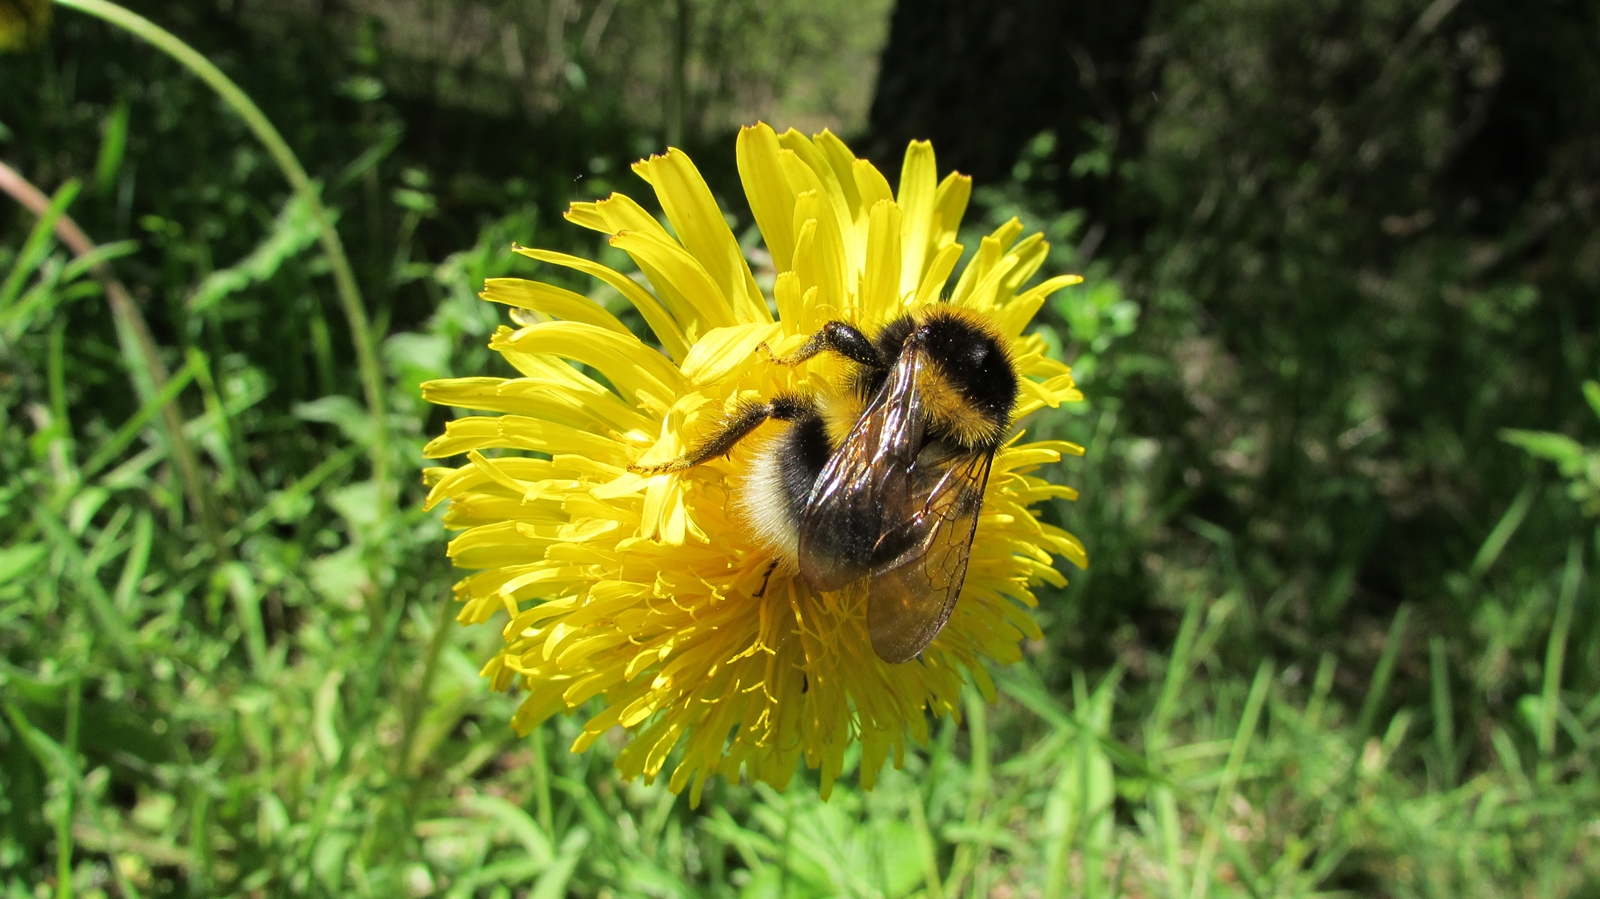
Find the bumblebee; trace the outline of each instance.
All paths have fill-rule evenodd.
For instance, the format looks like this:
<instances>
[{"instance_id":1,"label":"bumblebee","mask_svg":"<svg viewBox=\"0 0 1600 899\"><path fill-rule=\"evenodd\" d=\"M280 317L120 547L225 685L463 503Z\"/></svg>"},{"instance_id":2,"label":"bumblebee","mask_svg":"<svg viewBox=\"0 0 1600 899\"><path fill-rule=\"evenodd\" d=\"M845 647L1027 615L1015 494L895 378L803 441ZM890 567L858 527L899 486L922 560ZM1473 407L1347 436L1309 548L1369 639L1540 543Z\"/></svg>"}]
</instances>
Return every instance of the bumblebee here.
<instances>
[{"instance_id":1,"label":"bumblebee","mask_svg":"<svg viewBox=\"0 0 1600 899\"><path fill-rule=\"evenodd\" d=\"M744 518L787 570L796 571L815 591L835 591L866 579L868 632L876 654L888 664L914 659L934 639L952 612L964 580L975 529L993 459L1008 433L1019 390L1018 376L1001 337L980 315L938 304L891 321L869 337L852 324L831 320L792 355L772 359L776 365L795 366L825 351L845 358L853 369L844 401L826 404L816 395L789 394L742 404L686 455L663 465L634 467L644 475L683 471L726 454L770 419L785 422L787 428L766 440L735 497Z\"/></svg>"}]
</instances>

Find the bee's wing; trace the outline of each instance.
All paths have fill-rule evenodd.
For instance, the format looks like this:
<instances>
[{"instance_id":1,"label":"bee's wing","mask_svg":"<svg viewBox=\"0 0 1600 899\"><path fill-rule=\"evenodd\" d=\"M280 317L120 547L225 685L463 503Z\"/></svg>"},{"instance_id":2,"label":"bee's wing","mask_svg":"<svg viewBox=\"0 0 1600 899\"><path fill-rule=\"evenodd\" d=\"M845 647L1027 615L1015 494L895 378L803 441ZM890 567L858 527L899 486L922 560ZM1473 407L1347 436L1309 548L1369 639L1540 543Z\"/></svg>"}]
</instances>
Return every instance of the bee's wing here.
<instances>
[{"instance_id":1,"label":"bee's wing","mask_svg":"<svg viewBox=\"0 0 1600 899\"><path fill-rule=\"evenodd\" d=\"M897 359L880 391L871 401L815 481L801 517L798 555L801 574L813 588L824 591L837 590L871 573L887 516L897 514L911 502L911 472L924 431L924 421L916 383L924 360L920 349L907 349Z\"/></svg>"},{"instance_id":2,"label":"bee's wing","mask_svg":"<svg viewBox=\"0 0 1600 899\"><path fill-rule=\"evenodd\" d=\"M835 590L868 576L868 631L876 653L888 663L906 662L927 646L946 622L959 595L993 457L989 452L958 452L923 446L925 422L917 383L926 359L920 347L909 347L900 355L882 387L819 475L807 500L800 527L799 562L802 575L816 590Z\"/></svg>"},{"instance_id":3,"label":"bee's wing","mask_svg":"<svg viewBox=\"0 0 1600 899\"><path fill-rule=\"evenodd\" d=\"M885 662L898 663L912 659L932 641L951 614L964 581L979 513L994 454L980 451L933 459L928 452L913 464L907 477L906 507L884 510L889 526L881 538L878 556L871 565L868 606L868 631L875 651Z\"/></svg>"}]
</instances>

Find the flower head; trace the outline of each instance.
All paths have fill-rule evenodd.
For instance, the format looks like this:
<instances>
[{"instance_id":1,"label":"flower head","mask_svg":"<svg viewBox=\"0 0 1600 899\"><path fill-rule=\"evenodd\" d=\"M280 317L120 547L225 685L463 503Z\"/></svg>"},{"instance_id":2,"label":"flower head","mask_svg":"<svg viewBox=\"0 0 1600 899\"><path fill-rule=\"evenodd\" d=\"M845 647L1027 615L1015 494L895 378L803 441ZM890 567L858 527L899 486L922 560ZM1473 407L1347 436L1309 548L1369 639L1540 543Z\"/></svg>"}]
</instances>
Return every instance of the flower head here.
<instances>
[{"instance_id":1,"label":"flower head","mask_svg":"<svg viewBox=\"0 0 1600 899\"><path fill-rule=\"evenodd\" d=\"M994 455L960 601L932 643L913 661L889 665L875 655L866 630L864 587L820 593L790 569L773 567L774 551L741 514L755 439L693 469L648 475L636 472L680 457L740 404L785 394L836 394L848 372L824 353L797 367L773 364L832 319L874 328L929 304L947 302L985 320L1004 341L1021 382L1015 416L1080 398L1067 367L1047 356L1043 339L1021 333L1049 294L1079 279L1063 275L1023 289L1046 258L1047 244L1013 219L990 234L951 284L963 248L955 242L971 180L953 173L939 182L930 144L910 144L898 190L828 131L812 138L759 125L740 133L736 156L743 186L777 274L769 292L761 288L704 181L687 156L675 148L633 166L654 190L671 230L625 195L571 205L569 221L604 233L637 264L644 282L583 258L522 248L525 256L592 276L626 297L652 332L647 344L597 302L557 286L518 279L490 280L483 298L528 311L519 330L501 327L490 342L522 375L517 378L460 378L423 385L432 402L500 414L459 418L426 448L429 457L468 455L460 469L429 469L430 504L449 499L446 524L460 530L448 549L456 566L480 570L455 585L462 623L484 623L503 611L505 646L483 671L498 690L520 685L527 693L512 723L522 733L595 699L575 752L618 725L630 735L616 763L625 775L654 779L675 755L669 786L698 796L707 775L746 776L783 788L803 758L829 793L853 740L862 743L861 781L869 789L886 757L900 764L907 740L927 740L927 713L956 716L964 670L993 698L983 660L1018 661L1022 639L1039 637L1030 584L1064 584L1051 555L1086 565L1082 543L1029 510L1035 502L1076 493L1029 474L1081 448L1064 442L1025 443L1016 435Z\"/></svg>"}]
</instances>

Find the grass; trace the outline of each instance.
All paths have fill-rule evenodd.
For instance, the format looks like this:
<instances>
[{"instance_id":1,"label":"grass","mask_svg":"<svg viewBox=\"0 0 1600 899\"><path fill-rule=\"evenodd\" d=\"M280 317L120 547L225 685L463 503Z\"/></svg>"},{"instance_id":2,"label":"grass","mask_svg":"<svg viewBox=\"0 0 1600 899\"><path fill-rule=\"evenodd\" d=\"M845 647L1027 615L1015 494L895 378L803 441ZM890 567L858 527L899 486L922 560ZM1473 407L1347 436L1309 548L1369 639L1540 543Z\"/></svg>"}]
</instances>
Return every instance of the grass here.
<instances>
[{"instance_id":1,"label":"grass","mask_svg":"<svg viewBox=\"0 0 1600 899\"><path fill-rule=\"evenodd\" d=\"M508 244L575 240L523 214L490 223L460 251L433 263L406 243L357 266L384 340L374 356L379 414L352 398L363 338L342 337L320 308L329 250L316 216L266 207L250 254L199 277L123 258L132 248L56 239L84 200L68 180L0 248L0 534L0 888L6 896L846 896L883 897L1586 896L1600 879L1599 705L1591 673L1600 639L1582 538L1553 570L1515 539L1542 492L1531 482L1460 563L1453 589L1476 598L1473 639L1434 625L1420 600L1387 611L1380 627L1350 627L1347 651L1294 651L1277 642L1229 531L1198 519L1176 525L1162 517L1172 498L1147 495L1142 439L1127 430L1121 397L1102 388L1092 404L1033 424L1091 447L1085 466L1061 475L1085 488L1084 502L1048 511L1086 534L1098 564L1114 569L1150 550L1156 528L1186 527L1210 549L1163 580L1164 639L1122 639L1120 629L1082 629L1107 643L1069 657L1085 582L1045 600L1048 639L995 677L1000 693L992 705L970 689L963 712L868 793L851 787L855 758L828 803L804 775L786 793L717 780L697 809L657 785L618 781L611 769L617 741L572 756L578 725L565 717L520 740L508 728L516 697L488 693L476 672L499 636L454 626L442 527L418 508L421 443L440 421L417 393L423 379L492 370L483 344L497 313L472 295L484 278L519 272ZM1083 374L1131 365L1136 310L1104 270L1065 297L1045 326ZM430 315L398 327L385 300L404 285L428 292ZM410 236L428 209L424 178L393 201L414 215L395 232ZM170 312L159 341L123 292ZM363 201L354 188L329 200L355 219ZM1067 215L1048 224L1063 245L1077 225ZM1016 198L992 195L991 215Z\"/></svg>"},{"instance_id":2,"label":"grass","mask_svg":"<svg viewBox=\"0 0 1600 899\"><path fill-rule=\"evenodd\" d=\"M4 552L5 856L12 896L52 882L58 895L242 894L908 896L1281 896L1383 890L1387 895L1568 895L1594 871L1596 783L1588 752L1600 705L1561 693L1561 671L1582 576L1580 549L1561 577L1541 692L1526 699L1534 741L1519 721L1459 723L1488 731L1495 755L1462 769L1447 644L1426 643L1433 687L1427 705L1408 704L1390 689L1410 646L1406 606L1394 618L1359 708L1345 707L1332 690L1342 673L1329 656L1312 672L1263 660L1250 678L1231 678L1216 648L1249 624L1236 598L1192 595L1173 643L1101 672L1074 672L1066 695L1051 690L1032 661L997 672L1001 700L991 708L973 693L962 725L947 721L931 744L869 794L842 786L826 804L806 777L786 793L719 782L696 810L658 786L618 782L608 769L612 743L581 757L566 753L578 726L563 718L523 741L507 730L513 699L485 692L475 670L496 637L453 625L438 524L408 502L397 526L378 532L372 500L379 487L360 477L362 412L349 401L297 413L328 428L306 471L267 484L257 458L310 426L261 408L266 396L196 352L123 423L66 414L93 394L68 388L68 369L88 379L88 353L51 320L74 295L100 302L57 249L16 280L42 292L12 351L40 353L42 392L6 430L8 540ZM168 466L171 444L154 424L172 395L193 401L182 431L204 454L207 477L224 504L223 556L203 540ZM415 453L424 423L415 404L397 429ZM392 372L388 392L404 396L408 383Z\"/></svg>"}]
</instances>

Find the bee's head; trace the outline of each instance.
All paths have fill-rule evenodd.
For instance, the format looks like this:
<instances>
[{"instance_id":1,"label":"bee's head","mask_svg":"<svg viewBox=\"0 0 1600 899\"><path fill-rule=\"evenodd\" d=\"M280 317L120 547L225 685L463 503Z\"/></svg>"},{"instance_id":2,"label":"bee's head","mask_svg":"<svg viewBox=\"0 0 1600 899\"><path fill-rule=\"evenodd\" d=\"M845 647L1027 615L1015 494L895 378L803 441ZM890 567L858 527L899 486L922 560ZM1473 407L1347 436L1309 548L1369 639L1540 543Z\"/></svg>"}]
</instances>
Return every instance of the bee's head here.
<instances>
[{"instance_id":1,"label":"bee's head","mask_svg":"<svg viewBox=\"0 0 1600 899\"><path fill-rule=\"evenodd\" d=\"M1008 419L1018 392L1017 375L1003 340L988 323L975 315L945 308L937 315L931 315L916 331L917 337L928 357L940 368L941 372L970 403L997 419Z\"/></svg>"},{"instance_id":2,"label":"bee's head","mask_svg":"<svg viewBox=\"0 0 1600 899\"><path fill-rule=\"evenodd\" d=\"M919 350L933 363L935 383L923 384L924 401L935 418L947 421L965 444L976 445L999 441L1008 427L1019 389L1018 378L1002 337L981 316L946 306L928 308L915 329L906 337L904 351Z\"/></svg>"}]
</instances>

